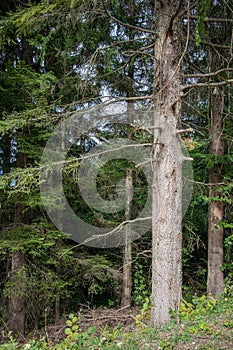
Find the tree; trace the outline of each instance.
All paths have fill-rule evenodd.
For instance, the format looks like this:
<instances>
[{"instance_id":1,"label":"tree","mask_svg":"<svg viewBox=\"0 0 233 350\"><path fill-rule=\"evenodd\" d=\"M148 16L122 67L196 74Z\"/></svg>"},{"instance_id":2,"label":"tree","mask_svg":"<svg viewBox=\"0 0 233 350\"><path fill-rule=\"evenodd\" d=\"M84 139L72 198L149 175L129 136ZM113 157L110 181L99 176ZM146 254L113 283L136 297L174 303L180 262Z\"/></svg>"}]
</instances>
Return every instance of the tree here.
<instances>
[{"instance_id":1,"label":"tree","mask_svg":"<svg viewBox=\"0 0 233 350\"><path fill-rule=\"evenodd\" d=\"M155 73L153 101L154 101L154 127L156 128L154 134L154 155L153 160L154 168L152 207L152 302L151 321L152 325L161 325L170 320L169 309L178 310L181 297L182 280L181 276L182 270L182 230L181 226L182 220L182 161L181 148L177 132L176 132L179 125L181 100L180 62L178 58L180 54L179 23L179 16L181 9L181 2L173 1L155 1L156 27L156 31L158 34L155 41L154 53L155 57Z\"/></svg>"},{"instance_id":2,"label":"tree","mask_svg":"<svg viewBox=\"0 0 233 350\"><path fill-rule=\"evenodd\" d=\"M225 105L225 95L228 87L215 85L211 90L209 96L210 115L209 118L210 156L210 163L209 176L210 188L209 192L210 200L208 214L208 265L207 288L207 292L214 297L220 297L224 291L224 277L223 273L224 255L224 226L223 228L225 200L223 200L224 194L224 189L223 185L225 168L224 164L225 144L226 133L224 125L227 115ZM221 23L209 24L208 32L208 39L213 44L207 50L209 57L209 61L211 72L216 72L220 70L220 74L216 76L223 81L225 79L229 80L231 73L228 69L232 59L230 46L232 29L232 25L227 24L223 22ZM221 4L218 1L212 11L213 15L216 13L217 17L222 11L222 16L231 18L232 14L228 7L224 4L221 8Z\"/></svg>"},{"instance_id":3,"label":"tree","mask_svg":"<svg viewBox=\"0 0 233 350\"><path fill-rule=\"evenodd\" d=\"M221 198L222 194L218 188L221 184L223 180L221 159L224 155L223 124L224 92L216 86L213 92L211 100L210 133L210 154L214 159L214 164L210 169L209 173L210 191L210 195L211 201L209 205L209 211L208 215L209 221L208 244L208 271L207 292L215 297L222 295L224 282L223 277L223 272L221 269L223 266L223 227L221 227L221 222L223 221L224 211L224 204Z\"/></svg>"},{"instance_id":4,"label":"tree","mask_svg":"<svg viewBox=\"0 0 233 350\"><path fill-rule=\"evenodd\" d=\"M224 157L225 141L224 118L225 102L225 93L227 84L231 83L231 68L229 68L231 59L230 48L230 42L232 26L230 18L231 14L228 7L220 1L213 2L209 1L200 1L197 7L196 42L197 48L202 55L205 63L203 66L203 73L197 65L199 71L196 75L191 73L190 77L200 79L208 79L208 82L197 83L196 88L201 87L204 92L199 92L199 96L202 96L203 102L209 109L209 139L210 143L209 150L209 156L206 157L209 171L209 199L208 222L208 263L207 292L216 297L222 295L224 282L223 275L223 236L224 232L223 228L224 212Z\"/></svg>"},{"instance_id":5,"label":"tree","mask_svg":"<svg viewBox=\"0 0 233 350\"><path fill-rule=\"evenodd\" d=\"M132 279L132 253L131 236L131 232L129 224L126 229L125 238L125 244L123 248L123 268L122 277L123 281L122 286L122 296L121 303L122 307L130 306L131 302ZM132 200L133 196L133 186L132 173L132 169L126 169L125 192L125 219L126 221L130 220L130 204Z\"/></svg>"},{"instance_id":6,"label":"tree","mask_svg":"<svg viewBox=\"0 0 233 350\"><path fill-rule=\"evenodd\" d=\"M99 86L93 88L92 84L82 86L82 79L78 79L83 73L82 67L83 59L92 52L96 41L100 40L98 36L81 53L77 52L75 59L68 51L76 48L85 40L90 40L85 30L86 23L76 20L76 11L70 3L66 3L65 9L59 0L48 6L47 1L38 1L19 3L12 1L11 13L3 12L1 31L1 89L0 93L2 98L0 128L3 154L1 172L1 218L1 239L0 250L3 256L7 255L9 260L12 256L12 271L7 274L13 278L8 278L4 270L4 282L1 286L4 293L4 306L9 300L9 326L13 332L23 334L25 323L29 329L36 325L47 309L59 316L61 305L61 301L65 296L69 298L74 291L69 292L70 277L64 266L70 266L76 277L78 268L74 267L77 256L72 259L67 252L65 259L67 263L63 265L60 256L64 248L65 237L54 229L48 222L40 199L38 178L39 170L38 166L43 148L53 128L63 116L64 104L68 102L70 111L75 108L84 95L88 98L98 95ZM96 264L97 271L107 275L98 282L104 284L113 271L107 273L107 264ZM69 10L75 18L73 30L71 34L70 25L63 28L64 18ZM52 15L49 19L44 17L52 10ZM7 270L8 260L1 269ZM73 288L76 289L78 283L73 281ZM94 273L88 275L93 277L93 287L95 278ZM94 25L90 30L93 34L95 30ZM74 66L74 62L80 64L78 68ZM72 86L75 80L77 86ZM81 32L80 37L76 34Z\"/></svg>"}]
</instances>

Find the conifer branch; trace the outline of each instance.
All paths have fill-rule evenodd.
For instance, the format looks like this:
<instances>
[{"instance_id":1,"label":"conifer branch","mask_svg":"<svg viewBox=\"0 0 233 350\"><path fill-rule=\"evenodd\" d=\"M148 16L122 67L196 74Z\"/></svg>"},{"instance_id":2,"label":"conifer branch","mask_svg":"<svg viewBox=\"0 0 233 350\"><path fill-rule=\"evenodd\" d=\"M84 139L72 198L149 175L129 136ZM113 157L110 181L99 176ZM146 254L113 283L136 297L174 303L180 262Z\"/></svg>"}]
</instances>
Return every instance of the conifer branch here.
<instances>
[{"instance_id":1,"label":"conifer branch","mask_svg":"<svg viewBox=\"0 0 233 350\"><path fill-rule=\"evenodd\" d=\"M105 2L106 1L102 0L102 2L104 9L105 12L108 17L117 23L129 28L139 31L152 34L154 35L156 34L155 31L140 27L128 24L128 23L123 22L120 20L111 15L108 11L106 7Z\"/></svg>"}]
</instances>

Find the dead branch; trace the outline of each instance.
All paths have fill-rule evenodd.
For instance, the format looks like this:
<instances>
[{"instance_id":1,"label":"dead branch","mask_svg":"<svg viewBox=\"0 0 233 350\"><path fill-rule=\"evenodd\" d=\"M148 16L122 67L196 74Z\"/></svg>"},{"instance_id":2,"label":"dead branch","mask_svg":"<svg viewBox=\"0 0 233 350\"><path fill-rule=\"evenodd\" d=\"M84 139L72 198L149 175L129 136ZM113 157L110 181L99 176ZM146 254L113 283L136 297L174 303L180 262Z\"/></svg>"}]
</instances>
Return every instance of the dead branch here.
<instances>
[{"instance_id":1,"label":"dead branch","mask_svg":"<svg viewBox=\"0 0 233 350\"><path fill-rule=\"evenodd\" d=\"M209 73L204 73L188 74L184 74L183 77L188 78L199 78L199 77L201 78L213 76L217 75L224 72L233 71L233 68L223 68L225 69L221 69L217 71Z\"/></svg>"},{"instance_id":2,"label":"dead branch","mask_svg":"<svg viewBox=\"0 0 233 350\"><path fill-rule=\"evenodd\" d=\"M222 23L233 23L233 19L229 18L224 18L226 19L220 18L208 18L208 17L204 19L204 22L217 23L215 22ZM197 20L198 19L197 16L190 15L192 16L184 16L183 19Z\"/></svg>"},{"instance_id":3,"label":"dead branch","mask_svg":"<svg viewBox=\"0 0 233 350\"><path fill-rule=\"evenodd\" d=\"M233 84L233 79L228 79L230 80L220 81L222 82L202 83L194 83L183 86L181 88L182 91L190 88L197 87L212 87L223 86L229 84Z\"/></svg>"},{"instance_id":4,"label":"dead branch","mask_svg":"<svg viewBox=\"0 0 233 350\"><path fill-rule=\"evenodd\" d=\"M194 131L193 128L188 128L190 129L182 129L176 130L176 134L179 134L189 132L193 132Z\"/></svg>"},{"instance_id":5,"label":"dead branch","mask_svg":"<svg viewBox=\"0 0 233 350\"><path fill-rule=\"evenodd\" d=\"M113 16L109 13L106 7L105 2L106 1L102 0L102 4L104 8L104 10L107 16L114 21L119 24L132 29L143 32L148 33L155 35L156 33L152 30L151 30L144 28L128 24L128 23L123 22L120 20L119 20Z\"/></svg>"},{"instance_id":6,"label":"dead branch","mask_svg":"<svg viewBox=\"0 0 233 350\"><path fill-rule=\"evenodd\" d=\"M201 40L201 43L207 45L214 47L212 48L217 48L231 50L232 48L232 46L228 45L223 45L215 43L210 42L203 40Z\"/></svg>"}]
</instances>

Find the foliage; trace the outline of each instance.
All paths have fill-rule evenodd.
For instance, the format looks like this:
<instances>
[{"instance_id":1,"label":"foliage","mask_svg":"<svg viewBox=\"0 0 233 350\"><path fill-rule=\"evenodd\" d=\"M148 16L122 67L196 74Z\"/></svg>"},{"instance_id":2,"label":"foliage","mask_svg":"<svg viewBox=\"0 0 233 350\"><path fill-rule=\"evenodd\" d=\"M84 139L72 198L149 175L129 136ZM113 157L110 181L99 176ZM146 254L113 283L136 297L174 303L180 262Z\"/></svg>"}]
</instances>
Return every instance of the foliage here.
<instances>
[{"instance_id":1,"label":"foliage","mask_svg":"<svg viewBox=\"0 0 233 350\"><path fill-rule=\"evenodd\" d=\"M54 345L42 338L39 340L33 339L23 346L18 345L17 348L21 350L30 349L35 350L52 349L50 350L60 349L69 350L74 349L81 350L88 349L93 350L104 349L108 350L121 349L139 350L140 349L162 349L189 348L194 346L198 349L231 349L232 341L232 299L218 301L210 300L203 296L199 298L193 296L192 311L197 310L190 313L190 307L183 309L179 315L179 322L176 321L177 317L167 324L161 329L151 329L145 322L143 329L137 325L131 325L131 330L118 326L113 329L106 328L99 331L94 327L90 327L85 331L81 330L77 324L78 317L71 313L66 323L65 338L60 343ZM0 346L0 349L12 349L11 344ZM16 345L16 341L12 338L12 342Z\"/></svg>"},{"instance_id":2,"label":"foliage","mask_svg":"<svg viewBox=\"0 0 233 350\"><path fill-rule=\"evenodd\" d=\"M207 34L205 21L210 11L211 1L209 0L202 0L198 2L197 11L197 16L196 35L196 45L199 46L201 42L202 37L206 34Z\"/></svg>"},{"instance_id":3,"label":"foliage","mask_svg":"<svg viewBox=\"0 0 233 350\"><path fill-rule=\"evenodd\" d=\"M90 307L119 305L121 280L120 270L122 263L120 248L106 252L77 246L50 224L42 205L39 193L39 162L45 144L58 122L73 112L101 102L100 96L128 97L150 95L153 89L153 46L155 21L153 1L111 1L49 0L16 1L10 0L3 3L0 10L0 179L1 225L0 253L1 271L1 313L5 314L7 302L14 288L15 296L24 296L27 304L27 322L29 330L35 327L41 328L45 322L45 315L53 324L55 317L54 305L57 294L61 297L61 312L76 312L80 304L85 303ZM224 125L225 157L214 157L209 155L208 121L210 113L209 97L213 91L208 86L189 90L183 97L182 128L192 127L193 131L186 133L184 140L193 161L195 186L192 201L183 222L183 238L184 291L188 294L186 303L182 303L180 319L185 322L205 313L215 312L220 305L211 299L205 297L207 268L208 203L213 200L223 201L225 208L225 217L221 225L224 229L224 266L226 298L232 297L232 249L233 245L232 230L232 87L225 88ZM190 40L182 68L184 73L184 84L203 82L203 78L189 78L189 73L209 73L211 69L220 69L231 64L231 60L223 59L219 68L208 56L210 45L231 45L231 26L228 22L221 24L207 24L206 19L209 15L231 17L229 9L221 8L222 1L198 1L197 5L191 1L192 12L197 18L191 25ZM159 335L143 325L144 331L134 337L129 334L122 338L119 330L107 332L103 337L76 328L74 315L67 326L67 338L62 346L74 348L79 341L79 348L132 348L156 346L170 349L180 340L177 327L172 339L153 339ZM82 135L82 140L69 152L70 166L64 167L64 189L72 208L88 223L116 225L124 219L124 211L111 215L98 216L80 199L76 178L79 164L76 159L95 146L89 135ZM138 326L146 323L150 304L151 276L151 258L140 259L140 252L151 249L151 233L133 244L133 304L143 309L137 315ZM124 168L134 166L123 160L110 161L101 168L97 180L98 191L106 200L117 195L116 186L124 176ZM151 140L152 134L131 126L108 125L108 128L92 131L98 140L122 137L142 142ZM131 208L132 218L136 217L147 196L147 183L141 171L134 169L134 195ZM224 173L223 183L219 187L219 196L210 199L208 192L208 171L216 164L221 165ZM210 322L202 319L182 333L182 339L211 332ZM10 267L12 254L18 250L25 254L26 265L10 279ZM51 346L44 340L33 340L24 347L35 350ZM219 80L223 82L232 75L229 70L210 78L208 82ZM15 213L17 205L22 205L22 222L15 223ZM134 105L138 112L143 104L150 108L150 103L137 100ZM224 326L230 329L231 323L227 319ZM202 45L205 40L214 41L209 45ZM25 161L23 165L18 161L22 155ZM19 290L18 281L22 281L23 288ZM219 56L224 57L223 53L220 48ZM194 293L203 296L193 298ZM196 39L192 34L196 30Z\"/></svg>"},{"instance_id":4,"label":"foliage","mask_svg":"<svg viewBox=\"0 0 233 350\"><path fill-rule=\"evenodd\" d=\"M146 275L145 267L144 267L142 261L140 264L140 260L139 260L134 263L133 268L133 291L132 298L135 305L139 306L143 306L146 302L150 296L151 286L151 277Z\"/></svg>"},{"instance_id":5,"label":"foliage","mask_svg":"<svg viewBox=\"0 0 233 350\"><path fill-rule=\"evenodd\" d=\"M85 332L80 330L78 326L75 324L77 320L77 317L76 317L72 314L69 315L69 320L67 320L66 325L67 323L67 328L65 329L65 333L67 336L64 345L69 347L69 349L76 348L82 348L95 349L101 342L99 338L98 337L94 338L94 335L96 331L96 327L89 327Z\"/></svg>"}]
</instances>

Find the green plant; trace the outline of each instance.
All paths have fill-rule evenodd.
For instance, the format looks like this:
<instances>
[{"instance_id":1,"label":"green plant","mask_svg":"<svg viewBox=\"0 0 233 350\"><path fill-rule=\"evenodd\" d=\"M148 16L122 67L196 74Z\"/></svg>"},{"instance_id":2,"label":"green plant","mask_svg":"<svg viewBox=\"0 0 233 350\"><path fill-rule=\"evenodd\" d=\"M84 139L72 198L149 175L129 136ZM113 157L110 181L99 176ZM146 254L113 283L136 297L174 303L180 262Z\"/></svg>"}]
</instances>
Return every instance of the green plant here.
<instances>
[{"instance_id":1,"label":"green plant","mask_svg":"<svg viewBox=\"0 0 233 350\"><path fill-rule=\"evenodd\" d=\"M13 336L11 331L9 331L7 335L8 339L8 343L6 344L1 345L0 348L2 350L15 350L15 348L16 348L18 344L16 340ZM2 335L5 336L4 331L2 331Z\"/></svg>"},{"instance_id":2,"label":"green plant","mask_svg":"<svg viewBox=\"0 0 233 350\"><path fill-rule=\"evenodd\" d=\"M159 344L159 348L163 350L166 349L166 350L171 349L172 349L172 345L169 341L165 340L161 340Z\"/></svg>"},{"instance_id":3,"label":"green plant","mask_svg":"<svg viewBox=\"0 0 233 350\"><path fill-rule=\"evenodd\" d=\"M148 284L148 279L144 271L143 265L140 263L136 263L134 267L133 282L133 287L134 285L133 292L133 299L135 303L135 305L142 306L149 297L150 295L151 289L149 285Z\"/></svg>"},{"instance_id":4,"label":"green plant","mask_svg":"<svg viewBox=\"0 0 233 350\"><path fill-rule=\"evenodd\" d=\"M30 340L27 344L26 343L23 347L24 350L45 350L49 347L48 346L47 342L44 339L40 341L38 340Z\"/></svg>"},{"instance_id":5,"label":"green plant","mask_svg":"<svg viewBox=\"0 0 233 350\"><path fill-rule=\"evenodd\" d=\"M200 316L215 308L217 305L218 301L211 297L210 296L202 295L201 297L195 296L194 296L190 302L186 302L185 300L182 300L180 307L180 311L179 316L182 318L189 318L193 316L199 317Z\"/></svg>"},{"instance_id":6,"label":"green plant","mask_svg":"<svg viewBox=\"0 0 233 350\"><path fill-rule=\"evenodd\" d=\"M228 328L233 329L233 320L227 321L229 320L225 320L224 322L223 320L223 325Z\"/></svg>"},{"instance_id":7,"label":"green plant","mask_svg":"<svg viewBox=\"0 0 233 350\"><path fill-rule=\"evenodd\" d=\"M86 331L82 331L76 323L79 319L73 314L69 314L69 318L66 322L67 326L65 330L66 338L63 344L65 346L65 350L68 345L68 349L92 349L96 349L96 346L99 345L100 341L101 340L97 337L93 337L96 332L96 328L94 327L89 327Z\"/></svg>"},{"instance_id":8,"label":"green plant","mask_svg":"<svg viewBox=\"0 0 233 350\"><path fill-rule=\"evenodd\" d=\"M71 341L71 342L76 340L79 334L78 333L79 326L75 323L79 320L78 319L74 314L70 314L69 317L69 318L66 322L67 328L66 326L65 333L67 337L68 338L66 338L68 342Z\"/></svg>"},{"instance_id":9,"label":"green plant","mask_svg":"<svg viewBox=\"0 0 233 350\"><path fill-rule=\"evenodd\" d=\"M151 304L150 299L147 297L144 302L140 311L135 317L135 322L136 326L138 326L143 329L145 328L150 318L150 314Z\"/></svg>"}]
</instances>

